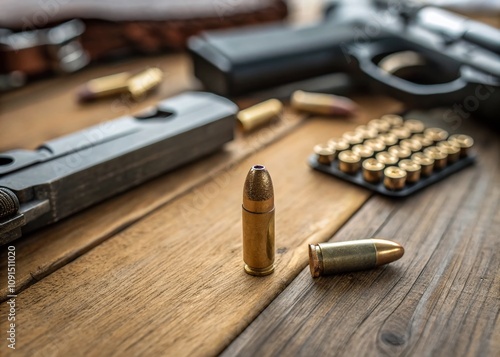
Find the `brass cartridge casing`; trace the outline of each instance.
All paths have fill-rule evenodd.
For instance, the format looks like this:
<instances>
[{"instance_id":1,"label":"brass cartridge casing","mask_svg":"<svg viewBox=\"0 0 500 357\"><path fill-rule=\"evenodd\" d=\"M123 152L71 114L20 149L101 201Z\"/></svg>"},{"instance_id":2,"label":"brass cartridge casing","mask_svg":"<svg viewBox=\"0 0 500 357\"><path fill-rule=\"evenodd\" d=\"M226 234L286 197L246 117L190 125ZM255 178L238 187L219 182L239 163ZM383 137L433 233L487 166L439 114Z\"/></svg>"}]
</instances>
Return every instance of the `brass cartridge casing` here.
<instances>
[{"instance_id":1,"label":"brass cartridge casing","mask_svg":"<svg viewBox=\"0 0 500 357\"><path fill-rule=\"evenodd\" d=\"M474 142L473 138L467 135L461 134L456 134L449 137L449 141L455 144L460 147L460 157L464 157L468 155L470 149L474 144Z\"/></svg>"},{"instance_id":2,"label":"brass cartridge casing","mask_svg":"<svg viewBox=\"0 0 500 357\"><path fill-rule=\"evenodd\" d=\"M361 144L363 141L363 137L361 133L354 131L348 131L344 133L342 137L344 139L348 142L350 146L355 146L353 145Z\"/></svg>"},{"instance_id":3,"label":"brass cartridge casing","mask_svg":"<svg viewBox=\"0 0 500 357\"><path fill-rule=\"evenodd\" d=\"M453 142L447 141L437 142L436 146L439 149L443 151L448 155L447 158L447 163L453 163L457 161L459 159L460 155L460 147Z\"/></svg>"},{"instance_id":4,"label":"brass cartridge casing","mask_svg":"<svg viewBox=\"0 0 500 357\"><path fill-rule=\"evenodd\" d=\"M434 166L434 159L431 158L427 156L423 153L419 152L412 155L411 158L414 162L419 164L421 167L421 174L425 176L429 176L432 174Z\"/></svg>"},{"instance_id":5,"label":"brass cartridge casing","mask_svg":"<svg viewBox=\"0 0 500 357\"><path fill-rule=\"evenodd\" d=\"M389 131L391 126L390 125L388 122L380 119L373 119L368 122L367 126L375 128L379 133L385 133Z\"/></svg>"},{"instance_id":6,"label":"brass cartridge casing","mask_svg":"<svg viewBox=\"0 0 500 357\"><path fill-rule=\"evenodd\" d=\"M395 145L398 143L398 139L395 134L389 133L385 133L378 136L379 141L380 140L383 141L386 146L387 147Z\"/></svg>"},{"instance_id":7,"label":"brass cartridge casing","mask_svg":"<svg viewBox=\"0 0 500 357\"><path fill-rule=\"evenodd\" d=\"M243 259L245 264L244 268L246 273L256 276L263 276L271 274L274 270L275 250L275 221L274 192L271 178L265 167L261 165L254 165L250 170L245 181L243 193L242 218L243 232Z\"/></svg>"},{"instance_id":8,"label":"brass cartridge casing","mask_svg":"<svg viewBox=\"0 0 500 357\"><path fill-rule=\"evenodd\" d=\"M398 157L400 159L406 159L410 157L412 152L411 151L410 149L406 147L402 147L398 145L396 145L389 148L388 151L391 155Z\"/></svg>"},{"instance_id":9,"label":"brass cartridge casing","mask_svg":"<svg viewBox=\"0 0 500 357\"><path fill-rule=\"evenodd\" d=\"M422 134L416 134L412 136L411 139L419 141L423 149L424 149L433 145L434 143L435 142L428 137L427 137Z\"/></svg>"},{"instance_id":10,"label":"brass cartridge casing","mask_svg":"<svg viewBox=\"0 0 500 357\"><path fill-rule=\"evenodd\" d=\"M242 127L243 131L247 132L252 130L260 126L264 125L268 123L274 118L278 116L282 112L283 108L283 104L279 100L275 99L270 99L240 111L237 115L237 119Z\"/></svg>"},{"instance_id":11,"label":"brass cartridge casing","mask_svg":"<svg viewBox=\"0 0 500 357\"><path fill-rule=\"evenodd\" d=\"M349 142L343 138L333 138L329 140L327 144L337 152L337 153L344 150L347 150L350 146Z\"/></svg>"},{"instance_id":12,"label":"brass cartridge casing","mask_svg":"<svg viewBox=\"0 0 500 357\"><path fill-rule=\"evenodd\" d=\"M384 171L384 186L389 190L394 190L394 191L403 189L405 185L407 173L403 170L396 166L388 166Z\"/></svg>"},{"instance_id":13,"label":"brass cartridge casing","mask_svg":"<svg viewBox=\"0 0 500 357\"><path fill-rule=\"evenodd\" d=\"M385 150L386 146L383 141L377 138L373 139L369 139L364 141L364 145L371 148L375 154L376 153L377 153Z\"/></svg>"},{"instance_id":14,"label":"brass cartridge casing","mask_svg":"<svg viewBox=\"0 0 500 357\"><path fill-rule=\"evenodd\" d=\"M365 139L372 139L378 136L378 130L373 127L372 127L365 125L361 125L355 128L355 132L357 132L361 134L364 140Z\"/></svg>"},{"instance_id":15,"label":"brass cartridge casing","mask_svg":"<svg viewBox=\"0 0 500 357\"><path fill-rule=\"evenodd\" d=\"M331 147L332 146L319 144L314 147L314 151L317 156L317 162L321 164L328 165L332 163L335 158L335 155L336 151Z\"/></svg>"},{"instance_id":16,"label":"brass cartridge casing","mask_svg":"<svg viewBox=\"0 0 500 357\"><path fill-rule=\"evenodd\" d=\"M426 128L423 135L435 142L446 140L448 137L448 132L443 129L439 128Z\"/></svg>"},{"instance_id":17,"label":"brass cartridge casing","mask_svg":"<svg viewBox=\"0 0 500 357\"><path fill-rule=\"evenodd\" d=\"M365 181L373 183L381 182L383 175L383 171L386 165L373 158L369 158L371 159L364 160L362 164L363 172L363 177Z\"/></svg>"},{"instance_id":18,"label":"brass cartridge casing","mask_svg":"<svg viewBox=\"0 0 500 357\"><path fill-rule=\"evenodd\" d=\"M406 147L408 148L413 152L417 152L421 150L422 148L422 144L417 140L413 139L409 138L411 139L407 139L401 140L402 141L398 144L402 147Z\"/></svg>"},{"instance_id":19,"label":"brass cartridge casing","mask_svg":"<svg viewBox=\"0 0 500 357\"><path fill-rule=\"evenodd\" d=\"M361 159L359 155L355 153L350 150L346 150L341 152L340 152L338 156L339 164L339 169L343 172L349 174L353 174L357 173L360 167L360 165Z\"/></svg>"},{"instance_id":20,"label":"brass cartridge casing","mask_svg":"<svg viewBox=\"0 0 500 357\"><path fill-rule=\"evenodd\" d=\"M358 154L361 159L362 160L370 157L373 156L373 150L368 146L361 144L357 144L359 145L354 145L351 150L355 153Z\"/></svg>"},{"instance_id":21,"label":"brass cartridge casing","mask_svg":"<svg viewBox=\"0 0 500 357\"><path fill-rule=\"evenodd\" d=\"M375 154L375 157L377 160L387 166L395 165L399 160L399 158L393 155L386 151Z\"/></svg>"},{"instance_id":22,"label":"brass cartridge casing","mask_svg":"<svg viewBox=\"0 0 500 357\"><path fill-rule=\"evenodd\" d=\"M423 132L425 128L425 124L422 121L414 119L409 119L405 121L404 120L403 126L408 129L409 129L412 134L416 134L421 133Z\"/></svg>"},{"instance_id":23,"label":"brass cartridge casing","mask_svg":"<svg viewBox=\"0 0 500 357\"><path fill-rule=\"evenodd\" d=\"M163 71L158 68L150 68L133 76L127 81L128 89L132 97L136 100L138 100L144 96L148 92L154 89L160 84L163 79Z\"/></svg>"},{"instance_id":24,"label":"brass cartridge casing","mask_svg":"<svg viewBox=\"0 0 500 357\"><path fill-rule=\"evenodd\" d=\"M79 88L78 93L78 98L80 102L84 102L96 99L128 92L128 80L132 75L128 72L123 72L90 80Z\"/></svg>"},{"instance_id":25,"label":"brass cartridge casing","mask_svg":"<svg viewBox=\"0 0 500 357\"><path fill-rule=\"evenodd\" d=\"M306 92L299 90L292 94L290 103L292 108L314 114L331 115L346 116L353 115L357 110L357 106L354 102L347 98L330 94Z\"/></svg>"},{"instance_id":26,"label":"brass cartridge casing","mask_svg":"<svg viewBox=\"0 0 500 357\"><path fill-rule=\"evenodd\" d=\"M351 272L370 269L399 260L404 254L404 249L399 243L381 239L365 239L359 240L342 242L309 244L309 264L311 275L314 278L326 275Z\"/></svg>"},{"instance_id":27,"label":"brass cartridge casing","mask_svg":"<svg viewBox=\"0 0 500 357\"><path fill-rule=\"evenodd\" d=\"M442 150L434 146L430 146L432 147L429 147L424 150L424 154L428 157L433 159L434 161L434 170L440 170L444 168L446 166L447 162L447 157L448 155Z\"/></svg>"},{"instance_id":28,"label":"brass cartridge casing","mask_svg":"<svg viewBox=\"0 0 500 357\"><path fill-rule=\"evenodd\" d=\"M398 165L399 167L405 171L407 175L406 180L407 183L414 183L419 181L420 180L421 172L421 165L411 160L407 159L403 160L401 160Z\"/></svg>"},{"instance_id":29,"label":"brass cartridge casing","mask_svg":"<svg viewBox=\"0 0 500 357\"><path fill-rule=\"evenodd\" d=\"M408 128L404 127L397 127L390 130L390 132L396 136L398 140L408 139L412 134L410 130Z\"/></svg>"},{"instance_id":30,"label":"brass cartridge casing","mask_svg":"<svg viewBox=\"0 0 500 357\"><path fill-rule=\"evenodd\" d=\"M403 119L401 116L393 114L386 114L388 115L383 115L380 119L387 122L392 128L399 127L403 125Z\"/></svg>"}]
</instances>

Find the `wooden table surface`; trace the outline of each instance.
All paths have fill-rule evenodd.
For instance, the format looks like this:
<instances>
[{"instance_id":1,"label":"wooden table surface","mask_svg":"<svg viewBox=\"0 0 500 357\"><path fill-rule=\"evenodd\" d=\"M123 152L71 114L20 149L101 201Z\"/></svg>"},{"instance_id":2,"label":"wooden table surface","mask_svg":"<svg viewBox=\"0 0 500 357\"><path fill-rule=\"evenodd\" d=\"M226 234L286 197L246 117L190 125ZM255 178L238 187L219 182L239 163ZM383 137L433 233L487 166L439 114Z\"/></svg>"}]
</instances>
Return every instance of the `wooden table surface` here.
<instances>
[{"instance_id":1,"label":"wooden table surface","mask_svg":"<svg viewBox=\"0 0 500 357\"><path fill-rule=\"evenodd\" d=\"M389 98L373 95L354 97L362 109L354 119L320 117L306 118L287 109L278 122L246 135L240 134L220 152L171 172L47 228L16 241L17 316L16 356L202 356L206 355L243 356L337 355L494 356L500 355L500 144L497 135L476 122L468 119L457 130L475 137L479 163L409 198L393 200L311 170L305 162L313 146L380 115L401 110L403 105ZM122 115L135 112L159 100L199 86L190 73L189 62L184 54L170 54L89 68L70 77L44 81L0 98L0 152L12 148L34 148L44 141ZM241 203L244 178L252 164L266 164L272 176L276 195L277 268L274 274L261 278L251 277L243 272L241 229ZM404 258L392 264L370 271L311 279L308 269L307 243L368 238L377 236L398 241L406 248ZM155 65L165 70L166 78L158 92L137 104L114 99L82 106L75 103L75 87L93 77ZM7 248L3 246L0 257L1 287L0 327L2 332L1 355L14 355L7 345L8 313L6 279Z\"/></svg>"}]
</instances>

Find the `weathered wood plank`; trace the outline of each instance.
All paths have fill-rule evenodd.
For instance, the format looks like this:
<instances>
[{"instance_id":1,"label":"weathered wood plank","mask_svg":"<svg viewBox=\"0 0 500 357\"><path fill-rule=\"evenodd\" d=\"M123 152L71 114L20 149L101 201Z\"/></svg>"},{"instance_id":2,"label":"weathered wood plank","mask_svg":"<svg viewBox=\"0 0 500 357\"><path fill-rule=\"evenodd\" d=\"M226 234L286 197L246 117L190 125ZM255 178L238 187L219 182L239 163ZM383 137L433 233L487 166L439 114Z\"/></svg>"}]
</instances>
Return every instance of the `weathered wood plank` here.
<instances>
[{"instance_id":1,"label":"weathered wood plank","mask_svg":"<svg viewBox=\"0 0 500 357\"><path fill-rule=\"evenodd\" d=\"M305 161L314 144L345 131L357 123L327 119L306 120L300 128L241 163L219 173L211 179L161 208L19 294L18 303L27 308L19 309L19 353L27 355L39 354L114 355L133 354L204 355L218 353L237 336L305 266L307 259L306 242L326 239L351 216L370 195L368 191L341 182L309 169ZM250 166L256 162L267 165L275 183L277 218L277 272L260 280L243 273L241 253L241 192L244 179ZM370 109L382 102L379 97L364 101ZM382 113L372 112L362 116L362 122ZM1 307L0 321L6 321L6 304ZM81 236L87 234L85 227L79 227Z\"/></svg>"},{"instance_id":2,"label":"weathered wood plank","mask_svg":"<svg viewBox=\"0 0 500 357\"><path fill-rule=\"evenodd\" d=\"M500 145L495 135L478 129L474 134L479 147L480 163L474 167L469 168L413 197L402 200L392 200L377 196L370 199L362 208L331 240L336 241L365 238L376 236L395 240L403 244L406 250L405 257L393 264L371 271L321 278L313 281L307 268L287 288L225 351L222 355L299 356L329 355L350 356L394 355L437 356L498 356L500 349L499 313L500 309L500 242L498 234L500 230Z\"/></svg>"}]
</instances>

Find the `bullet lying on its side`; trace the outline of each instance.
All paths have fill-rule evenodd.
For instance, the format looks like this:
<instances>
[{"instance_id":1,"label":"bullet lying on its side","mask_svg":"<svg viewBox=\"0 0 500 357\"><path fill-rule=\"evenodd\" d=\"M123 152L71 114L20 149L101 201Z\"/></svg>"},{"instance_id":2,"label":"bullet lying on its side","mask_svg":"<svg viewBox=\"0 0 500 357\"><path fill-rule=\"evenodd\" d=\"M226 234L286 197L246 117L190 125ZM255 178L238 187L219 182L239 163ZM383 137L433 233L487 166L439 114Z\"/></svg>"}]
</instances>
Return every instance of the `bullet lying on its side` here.
<instances>
[{"instance_id":1,"label":"bullet lying on its side","mask_svg":"<svg viewBox=\"0 0 500 357\"><path fill-rule=\"evenodd\" d=\"M399 244L392 241L380 239L365 239L359 240L342 242L311 244L309 246L309 262L311 275L314 278L326 275L350 272L371 269L397 260L403 256L404 252L404 248Z\"/></svg>"}]
</instances>

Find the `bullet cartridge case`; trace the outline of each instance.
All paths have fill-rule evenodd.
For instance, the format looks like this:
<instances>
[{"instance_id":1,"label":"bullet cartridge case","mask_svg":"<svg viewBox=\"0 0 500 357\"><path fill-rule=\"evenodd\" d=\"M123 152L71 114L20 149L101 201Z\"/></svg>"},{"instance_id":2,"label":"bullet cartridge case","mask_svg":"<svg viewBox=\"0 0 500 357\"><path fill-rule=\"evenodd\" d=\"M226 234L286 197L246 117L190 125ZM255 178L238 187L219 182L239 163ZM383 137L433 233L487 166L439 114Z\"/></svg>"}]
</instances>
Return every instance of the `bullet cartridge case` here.
<instances>
[{"instance_id":1,"label":"bullet cartridge case","mask_svg":"<svg viewBox=\"0 0 500 357\"><path fill-rule=\"evenodd\" d=\"M383 115L380 119L387 122L392 128L399 127L403 125L403 119L401 116L393 114L386 114L388 115Z\"/></svg>"},{"instance_id":2,"label":"bullet cartridge case","mask_svg":"<svg viewBox=\"0 0 500 357\"><path fill-rule=\"evenodd\" d=\"M373 158L369 158L371 159L364 160L362 164L363 172L363 177L365 181L372 183L376 183L381 181L383 176L383 171L386 165Z\"/></svg>"},{"instance_id":3,"label":"bullet cartridge case","mask_svg":"<svg viewBox=\"0 0 500 357\"><path fill-rule=\"evenodd\" d=\"M350 150L346 150L339 153L338 157L339 163L339 169L343 172L349 174L355 174L359 171L361 159L359 155L355 153Z\"/></svg>"},{"instance_id":4,"label":"bullet cartridge case","mask_svg":"<svg viewBox=\"0 0 500 357\"><path fill-rule=\"evenodd\" d=\"M396 164L399 160L399 158L398 157L393 155L386 151L375 154L375 157L377 160L387 166L391 166Z\"/></svg>"},{"instance_id":5,"label":"bullet cartridge case","mask_svg":"<svg viewBox=\"0 0 500 357\"><path fill-rule=\"evenodd\" d=\"M424 150L424 154L428 157L434 160L434 170L440 170L447 166L447 157L448 155L442 150L441 150L435 146L430 146L432 147L429 147Z\"/></svg>"},{"instance_id":6,"label":"bullet cartridge case","mask_svg":"<svg viewBox=\"0 0 500 357\"><path fill-rule=\"evenodd\" d=\"M327 145L323 145L319 144L314 147L314 151L317 156L317 162L321 164L328 165L329 165L334 161L335 157L335 151L331 146Z\"/></svg>"},{"instance_id":7,"label":"bullet cartridge case","mask_svg":"<svg viewBox=\"0 0 500 357\"><path fill-rule=\"evenodd\" d=\"M403 189L406 183L406 179L407 173L403 170L396 166L388 166L384 171L384 186L389 190L397 191Z\"/></svg>"},{"instance_id":8,"label":"bullet cartridge case","mask_svg":"<svg viewBox=\"0 0 500 357\"><path fill-rule=\"evenodd\" d=\"M163 78L163 71L158 68L150 68L133 76L127 81L128 89L130 93L134 100L139 100L147 93L155 88L162 82Z\"/></svg>"},{"instance_id":9,"label":"bullet cartridge case","mask_svg":"<svg viewBox=\"0 0 500 357\"><path fill-rule=\"evenodd\" d=\"M292 108L313 114L343 116L349 116L354 114L357 110L357 106L354 102L347 98L330 94L306 92L299 90L292 94L290 103Z\"/></svg>"},{"instance_id":10,"label":"bullet cartridge case","mask_svg":"<svg viewBox=\"0 0 500 357\"><path fill-rule=\"evenodd\" d=\"M335 150L337 154L341 151L346 150L350 147L350 145L348 141L342 138L333 138L329 140L327 144L333 149Z\"/></svg>"},{"instance_id":11,"label":"bullet cartridge case","mask_svg":"<svg viewBox=\"0 0 500 357\"><path fill-rule=\"evenodd\" d=\"M429 128L425 129L424 134L426 137L435 142L446 140L448 137L448 132L443 129L434 127L435 128Z\"/></svg>"},{"instance_id":12,"label":"bullet cartridge case","mask_svg":"<svg viewBox=\"0 0 500 357\"><path fill-rule=\"evenodd\" d=\"M245 264L244 268L246 273L256 276L263 276L271 274L274 270L275 250L275 221L274 192L271 178L266 168L262 165L254 165L250 170L245 181L243 193L242 218L243 232L243 259Z\"/></svg>"},{"instance_id":13,"label":"bullet cartridge case","mask_svg":"<svg viewBox=\"0 0 500 357\"><path fill-rule=\"evenodd\" d=\"M390 133L394 134L397 138L399 140L407 139L412 135L410 130L408 128L404 127L397 127L390 130Z\"/></svg>"},{"instance_id":14,"label":"bullet cartridge case","mask_svg":"<svg viewBox=\"0 0 500 357\"><path fill-rule=\"evenodd\" d=\"M378 139L383 141L387 148L388 147L398 144L398 139L395 134L389 133L385 133L378 136Z\"/></svg>"},{"instance_id":15,"label":"bullet cartridge case","mask_svg":"<svg viewBox=\"0 0 500 357\"><path fill-rule=\"evenodd\" d=\"M467 135L461 134L457 134L450 136L448 140L453 143L460 147L460 157L466 157L474 144L474 142L473 138Z\"/></svg>"},{"instance_id":16,"label":"bullet cartridge case","mask_svg":"<svg viewBox=\"0 0 500 357\"><path fill-rule=\"evenodd\" d=\"M79 88L77 94L79 102L86 102L100 98L102 98L128 92L128 80L132 75L128 72L123 72L90 80Z\"/></svg>"},{"instance_id":17,"label":"bullet cartridge case","mask_svg":"<svg viewBox=\"0 0 500 357\"><path fill-rule=\"evenodd\" d=\"M369 139L364 141L364 145L371 148L375 154L376 153L386 150L386 146L383 141L377 138L373 139Z\"/></svg>"},{"instance_id":18,"label":"bullet cartridge case","mask_svg":"<svg viewBox=\"0 0 500 357\"><path fill-rule=\"evenodd\" d=\"M416 134L412 135L411 139L419 141L423 149L424 149L433 145L434 143L434 141L422 134Z\"/></svg>"},{"instance_id":19,"label":"bullet cartridge case","mask_svg":"<svg viewBox=\"0 0 500 357\"><path fill-rule=\"evenodd\" d=\"M379 133L385 133L389 131L391 127L391 125L386 121L379 119L373 119L368 122L367 126L375 128Z\"/></svg>"},{"instance_id":20,"label":"bullet cartridge case","mask_svg":"<svg viewBox=\"0 0 500 357\"><path fill-rule=\"evenodd\" d=\"M404 121L403 126L408 129L409 129L412 134L416 134L421 133L424 131L425 127L424 123L422 121L414 119L409 119Z\"/></svg>"},{"instance_id":21,"label":"bullet cartridge case","mask_svg":"<svg viewBox=\"0 0 500 357\"><path fill-rule=\"evenodd\" d=\"M421 172L421 168L420 164L408 159L404 159L406 160L401 160L398 164L399 167L405 171L406 171L407 176L406 177L406 182L409 183L415 183L419 181L420 180Z\"/></svg>"},{"instance_id":22,"label":"bullet cartridge case","mask_svg":"<svg viewBox=\"0 0 500 357\"><path fill-rule=\"evenodd\" d=\"M309 265L311 274L313 278L327 275L336 274L372 269L382 265L390 263L399 259L404 255L404 248L399 244L391 241L380 239L365 239L359 240L342 242L309 244Z\"/></svg>"},{"instance_id":23,"label":"bullet cartridge case","mask_svg":"<svg viewBox=\"0 0 500 357\"><path fill-rule=\"evenodd\" d=\"M455 143L448 141L441 141L436 144L436 147L440 150L441 150L447 154L447 163L450 164L455 162L459 159L460 153L460 147L455 144Z\"/></svg>"},{"instance_id":24,"label":"bullet cartridge case","mask_svg":"<svg viewBox=\"0 0 500 357\"><path fill-rule=\"evenodd\" d=\"M237 115L237 119L242 127L243 131L247 132L253 130L258 127L262 126L269 123L272 119L278 116L282 112L283 108L283 104L279 100L275 99L270 99L240 111Z\"/></svg>"},{"instance_id":25,"label":"bullet cartridge case","mask_svg":"<svg viewBox=\"0 0 500 357\"><path fill-rule=\"evenodd\" d=\"M361 134L364 140L365 139L372 139L378 136L378 130L373 127L372 127L365 125L361 125L355 128L355 132L357 132Z\"/></svg>"},{"instance_id":26,"label":"bullet cartridge case","mask_svg":"<svg viewBox=\"0 0 500 357\"><path fill-rule=\"evenodd\" d=\"M432 174L434 166L434 159L431 158L427 156L423 153L421 152L417 152L419 153L414 153L411 157L412 160L417 163L421 166L421 175L425 176L429 176Z\"/></svg>"},{"instance_id":27,"label":"bullet cartridge case","mask_svg":"<svg viewBox=\"0 0 500 357\"><path fill-rule=\"evenodd\" d=\"M410 157L412 153L410 149L406 147L402 147L398 145L397 145L390 147L388 150L389 153L394 156L399 158L400 160L402 159L406 159Z\"/></svg>"},{"instance_id":28,"label":"bullet cartridge case","mask_svg":"<svg viewBox=\"0 0 500 357\"><path fill-rule=\"evenodd\" d=\"M348 131L344 133L342 137L344 139L348 142L351 147L355 145L360 144L363 142L363 137L361 133L354 131Z\"/></svg>"},{"instance_id":29,"label":"bullet cartridge case","mask_svg":"<svg viewBox=\"0 0 500 357\"><path fill-rule=\"evenodd\" d=\"M373 150L368 146L361 144L357 144L359 145L354 145L351 150L355 153L359 155L361 159L362 160L370 157L373 156Z\"/></svg>"},{"instance_id":30,"label":"bullet cartridge case","mask_svg":"<svg viewBox=\"0 0 500 357\"><path fill-rule=\"evenodd\" d=\"M404 139L398 144L402 147L404 147L408 148L413 152L417 152L421 150L422 148L422 144L417 140L413 139L409 138L411 139Z\"/></svg>"}]
</instances>

